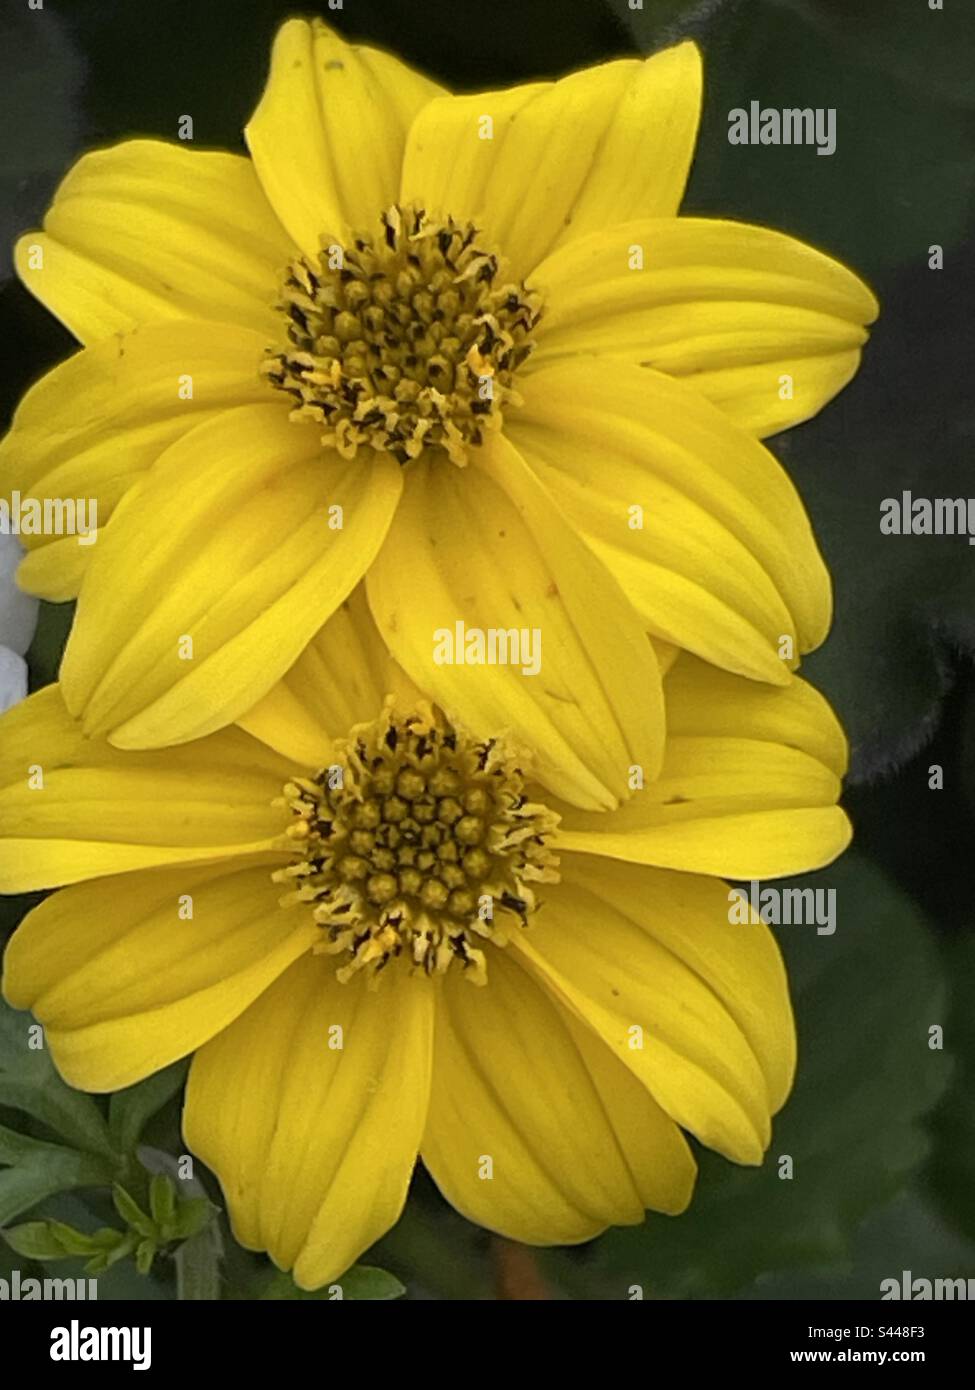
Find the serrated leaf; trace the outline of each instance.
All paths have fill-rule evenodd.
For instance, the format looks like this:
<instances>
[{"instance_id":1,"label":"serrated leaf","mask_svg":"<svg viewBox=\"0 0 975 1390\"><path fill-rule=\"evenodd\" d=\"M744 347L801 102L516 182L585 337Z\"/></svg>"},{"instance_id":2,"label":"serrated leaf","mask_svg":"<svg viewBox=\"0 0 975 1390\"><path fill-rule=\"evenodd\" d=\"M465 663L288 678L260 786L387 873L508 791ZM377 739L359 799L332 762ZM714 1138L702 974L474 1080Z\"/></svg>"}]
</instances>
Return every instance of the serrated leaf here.
<instances>
[{"instance_id":1,"label":"serrated leaf","mask_svg":"<svg viewBox=\"0 0 975 1390\"><path fill-rule=\"evenodd\" d=\"M135 1149L146 1123L159 1110L178 1092L185 1080L189 1064L188 1059L182 1059L134 1085L114 1094L109 1102L109 1129L114 1142L122 1153L131 1153Z\"/></svg>"},{"instance_id":2,"label":"serrated leaf","mask_svg":"<svg viewBox=\"0 0 975 1390\"><path fill-rule=\"evenodd\" d=\"M646 1297L728 1296L768 1271L842 1260L865 1213L890 1200L922 1163L930 1146L922 1121L943 1091L950 1067L944 1053L928 1048L928 1027L943 1017L944 987L938 952L915 906L864 858L854 853L819 874L774 886L836 889L836 934L818 936L815 926L782 926L777 933L789 971L799 1034L799 1062L794 1094L773 1124L773 1142L762 1169L739 1168L708 1152L701 1155L698 1189L687 1214L674 1218L651 1215L642 1227L612 1231L593 1244L587 1258L555 1252L545 1255L546 1267L568 1290L597 1281L605 1296L625 1298L631 1284L643 1286ZM780 1179L778 1159L786 1154L793 1160L793 1179Z\"/></svg>"},{"instance_id":3,"label":"serrated leaf","mask_svg":"<svg viewBox=\"0 0 975 1390\"><path fill-rule=\"evenodd\" d=\"M29 1114L81 1149L114 1158L114 1152L105 1122L98 1107L91 1097L70 1087L60 1078L46 1050L28 1047L28 1028L34 1024L30 1014L14 1010L0 998L0 1104Z\"/></svg>"},{"instance_id":4,"label":"serrated leaf","mask_svg":"<svg viewBox=\"0 0 975 1390\"><path fill-rule=\"evenodd\" d=\"M113 1174L111 1164L103 1158L23 1136L0 1126L0 1163L12 1165L0 1170L0 1227L24 1213L52 1194L81 1187L110 1186Z\"/></svg>"}]
</instances>

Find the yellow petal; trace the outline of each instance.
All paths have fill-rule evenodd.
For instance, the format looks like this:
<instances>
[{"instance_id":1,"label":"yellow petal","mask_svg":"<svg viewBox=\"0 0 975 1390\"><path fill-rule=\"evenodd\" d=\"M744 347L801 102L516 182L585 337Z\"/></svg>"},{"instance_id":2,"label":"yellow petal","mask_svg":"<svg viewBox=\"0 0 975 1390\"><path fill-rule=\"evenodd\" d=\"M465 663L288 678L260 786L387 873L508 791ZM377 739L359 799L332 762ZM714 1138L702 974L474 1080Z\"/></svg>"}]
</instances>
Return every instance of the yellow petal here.
<instances>
[{"instance_id":1,"label":"yellow petal","mask_svg":"<svg viewBox=\"0 0 975 1390\"><path fill-rule=\"evenodd\" d=\"M361 583L333 614L290 669L257 705L240 717L237 724L300 765L319 768L330 762L334 739L345 738L354 725L377 719L391 685L391 663L368 608L364 587Z\"/></svg>"},{"instance_id":2,"label":"yellow petal","mask_svg":"<svg viewBox=\"0 0 975 1390\"><path fill-rule=\"evenodd\" d=\"M738 738L785 746L804 753L840 778L847 772L848 744L838 719L824 696L804 679L795 678L786 689L775 689L747 681L712 667L685 653L669 669L665 686L668 735L687 739Z\"/></svg>"},{"instance_id":3,"label":"yellow petal","mask_svg":"<svg viewBox=\"0 0 975 1390\"><path fill-rule=\"evenodd\" d=\"M507 730L534 755L537 778L559 796L591 808L612 806L627 795L627 768L638 762L651 778L659 764L663 735L659 669L640 622L604 567L588 551L514 449L503 438L493 437L462 471L441 457L423 458L410 465L402 503L385 546L366 579L370 604L389 650L414 681L462 725L487 738ZM512 662L510 648L488 647L488 632L509 635L519 632L520 661ZM481 632L485 648L479 665L467 660L469 630ZM506 664L487 664L491 655L507 657ZM457 623L464 624L461 643L456 641Z\"/></svg>"},{"instance_id":4,"label":"yellow petal","mask_svg":"<svg viewBox=\"0 0 975 1390\"><path fill-rule=\"evenodd\" d=\"M877 300L863 282L835 261L789 236L756 226L717 220L673 218L625 223L572 242L548 258L532 275L532 286L544 294L545 310L539 327L536 363L595 352L686 379L744 428L760 436L780 431L814 415L856 372L866 331L878 314Z\"/></svg>"},{"instance_id":5,"label":"yellow petal","mask_svg":"<svg viewBox=\"0 0 975 1390\"><path fill-rule=\"evenodd\" d=\"M597 1061L594 1073L564 1012L508 951L492 951L487 986L475 988L457 972L448 972L442 986L429 1117L421 1148L422 1159L446 1198L469 1219L509 1237L530 1244L574 1243L591 1238L610 1224L635 1224L643 1219L644 1202L597 1081L607 1080ZM672 1125L661 1115L658 1153L669 1173L656 1190L673 1188L686 1200L687 1178L694 1170Z\"/></svg>"},{"instance_id":6,"label":"yellow petal","mask_svg":"<svg viewBox=\"0 0 975 1390\"><path fill-rule=\"evenodd\" d=\"M153 747L201 736L231 721L261 698L287 669L338 604L348 595L381 543L401 489L400 469L389 454L346 461L322 453L315 430L290 424L286 410L273 406L243 406L195 429L164 453L142 483L123 499L99 545L84 582L61 673L65 701L90 734L107 734L119 747Z\"/></svg>"},{"instance_id":7,"label":"yellow petal","mask_svg":"<svg viewBox=\"0 0 975 1390\"><path fill-rule=\"evenodd\" d=\"M333 958L318 955L299 961L238 1020L199 1051L193 1062L187 1092L183 1131L188 1144L220 1178L237 1240L249 1248L263 1249L305 1289L334 1281L396 1221L403 1206L427 1112L433 1035L433 985L395 966L383 975L378 992L358 981L342 986L335 979Z\"/></svg>"},{"instance_id":8,"label":"yellow petal","mask_svg":"<svg viewBox=\"0 0 975 1390\"><path fill-rule=\"evenodd\" d=\"M154 140L133 140L83 156L62 182L40 232L29 232L16 244L15 263L23 283L83 342L89 343L154 319L178 317L221 320L266 332L277 327L274 305L278 278L295 251L269 206L248 159L227 153L207 152Z\"/></svg>"},{"instance_id":9,"label":"yellow petal","mask_svg":"<svg viewBox=\"0 0 975 1390\"><path fill-rule=\"evenodd\" d=\"M691 1202L698 1167L682 1132L658 1105L640 1079L623 1064L598 1034L566 1008L564 1017L595 1086L631 1172L632 1180L644 1208L672 1215L681 1214Z\"/></svg>"},{"instance_id":10,"label":"yellow petal","mask_svg":"<svg viewBox=\"0 0 975 1390\"><path fill-rule=\"evenodd\" d=\"M292 19L280 27L274 42L268 84L245 133L258 176L280 219L304 252L312 257L331 237L343 242L350 233L379 231L379 215L396 201L406 133L416 112L443 90L386 53L348 43L319 20Z\"/></svg>"},{"instance_id":11,"label":"yellow petal","mask_svg":"<svg viewBox=\"0 0 975 1390\"><path fill-rule=\"evenodd\" d=\"M403 168L402 201L416 201L435 214L473 221L485 234L486 240L508 260L513 276L524 277L556 246L602 227L638 217L672 216L680 203L693 151L701 99L700 57L694 44L686 43L646 59L606 63L569 76L556 83L539 83L501 91L438 98L423 109L410 131Z\"/></svg>"},{"instance_id":12,"label":"yellow petal","mask_svg":"<svg viewBox=\"0 0 975 1390\"><path fill-rule=\"evenodd\" d=\"M837 806L847 750L841 728L826 701L798 677L788 688L773 688L723 673L685 655L678 661L665 682L668 735L662 774L611 815L592 814L562 805L558 847L661 867L739 879L773 878L817 869L833 861L848 845L852 834L846 814Z\"/></svg>"},{"instance_id":13,"label":"yellow petal","mask_svg":"<svg viewBox=\"0 0 975 1390\"><path fill-rule=\"evenodd\" d=\"M737 1162L759 1163L770 1138L770 1117L782 1104L794 1073L794 1033L785 975L774 939L763 922L731 925L726 884L714 879L572 856L563 859L563 882L547 891L545 908L533 918L529 929L512 937L512 946L527 955L566 1004L605 1040L617 1056L647 1087L668 1115L708 1146Z\"/></svg>"},{"instance_id":14,"label":"yellow petal","mask_svg":"<svg viewBox=\"0 0 975 1390\"><path fill-rule=\"evenodd\" d=\"M266 381L257 374L266 338L253 329L193 320L170 320L117 333L72 356L43 377L25 396L0 447L0 496L15 490L29 498L83 500L86 508L74 514L103 528L121 497L167 447L196 426L237 405L273 399ZM29 554L17 576L22 586L56 602L74 597L96 544L76 536L24 535Z\"/></svg>"},{"instance_id":15,"label":"yellow petal","mask_svg":"<svg viewBox=\"0 0 975 1390\"><path fill-rule=\"evenodd\" d=\"M825 638L831 615L831 585L801 500L784 470L767 450L686 385L657 372L608 359L587 357L556 362L523 379L524 409L510 414L505 430L594 551L612 571L653 634L734 673L786 685L799 653L814 648Z\"/></svg>"},{"instance_id":16,"label":"yellow petal","mask_svg":"<svg viewBox=\"0 0 975 1390\"><path fill-rule=\"evenodd\" d=\"M9 943L4 959L4 996L15 1008L29 1008L45 1027L45 1038L60 1072L71 1085L87 1090L109 1091L132 1084L197 1048L235 1019L298 955L309 951L319 932L307 913L279 909L280 888L271 881L274 858L248 866L187 867L102 879L55 893L28 915Z\"/></svg>"},{"instance_id":17,"label":"yellow petal","mask_svg":"<svg viewBox=\"0 0 975 1390\"><path fill-rule=\"evenodd\" d=\"M23 892L134 869L231 857L267 850L288 819L270 804L296 769L240 730L226 730L186 747L155 753L122 753L99 739L87 739L65 709L58 686L49 686L11 709L0 721L0 892Z\"/></svg>"}]
</instances>

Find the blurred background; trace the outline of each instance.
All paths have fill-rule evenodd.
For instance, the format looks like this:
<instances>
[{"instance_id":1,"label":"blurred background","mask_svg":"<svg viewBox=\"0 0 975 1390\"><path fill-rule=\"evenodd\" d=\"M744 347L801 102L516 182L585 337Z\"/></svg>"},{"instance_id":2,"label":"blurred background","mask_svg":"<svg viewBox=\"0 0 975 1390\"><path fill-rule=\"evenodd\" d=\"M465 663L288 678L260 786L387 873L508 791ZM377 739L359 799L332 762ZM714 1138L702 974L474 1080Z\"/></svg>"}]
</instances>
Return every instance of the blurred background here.
<instances>
[{"instance_id":1,"label":"blurred background","mask_svg":"<svg viewBox=\"0 0 975 1390\"><path fill-rule=\"evenodd\" d=\"M12 278L9 250L16 234L38 224L55 185L80 152L133 135L175 138L179 116L192 114L196 146L243 150L240 132L262 89L272 34L285 16L320 14L346 34L390 49L454 88L469 90L559 74L611 57L651 51L691 34L705 51L705 117L684 211L756 221L790 232L850 264L877 292L883 309L856 380L818 419L771 442L803 494L835 581L836 623L827 644L802 669L834 702L852 741L852 768L845 800L856 827L855 848L837 865L802 882L837 891L837 931L830 937L802 925L777 930L792 978L800 1038L800 1074L762 1170L742 1170L702 1153L699 1191L688 1215L611 1233L584 1247L526 1258L458 1218L419 1172L404 1219L364 1260L401 1280L410 1298L626 1298L637 1284L645 1297L877 1299L882 1278L975 1278L975 552L962 537L880 535L880 501L906 490L925 497L975 497L974 254L975 170L975 9L964 0L783 0L575 0L346 0L340 9L257 0L46 0L40 11L6 0L0 29L0 379L0 430L27 386L74 347L71 338ZM837 152L821 158L809 147L730 146L727 113L754 100L765 106L836 108ZM178 1154L179 1067L152 1092L125 1103L154 1154ZM163 1257L143 1276L126 1260L98 1278L100 1298L193 1296L186 1271ZM33 688L54 679L71 605L44 605L29 661ZM107 1193L81 1188L43 1201L39 1209L84 1231L113 1218ZM223 1238L229 1291L294 1296L263 1264ZM0 1029L0 1122L25 1127L11 1101L11 1054ZM33 899L1 899L0 932L5 939ZM0 1277L31 1262L0 1244ZM399 1287L378 1277L359 1296L391 1296ZM7 1203L0 1169L0 1226L18 1204ZM778 1177L782 1155L793 1158L792 1180ZM942 248L943 269L931 269L932 247ZM943 1029L943 1050L929 1045L934 1027Z\"/></svg>"}]
</instances>

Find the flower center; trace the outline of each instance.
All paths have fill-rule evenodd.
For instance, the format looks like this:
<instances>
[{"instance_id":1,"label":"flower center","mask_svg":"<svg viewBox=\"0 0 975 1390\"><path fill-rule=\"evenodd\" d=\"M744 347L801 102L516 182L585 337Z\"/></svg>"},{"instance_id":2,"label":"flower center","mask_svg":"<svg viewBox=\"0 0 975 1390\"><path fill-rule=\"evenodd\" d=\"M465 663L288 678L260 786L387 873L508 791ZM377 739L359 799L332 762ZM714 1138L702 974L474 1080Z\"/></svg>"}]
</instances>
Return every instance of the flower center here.
<instances>
[{"instance_id":1,"label":"flower center","mask_svg":"<svg viewBox=\"0 0 975 1390\"><path fill-rule=\"evenodd\" d=\"M377 722L354 729L332 765L309 779L297 777L284 788L284 800L295 816L286 833L295 861L274 874L275 881L292 885L283 902L313 904L313 916L324 932L319 950L347 957L336 973L344 983L363 968L376 973L401 954L429 976L458 962L476 984L486 981L486 959L478 943L504 944L507 938L496 919L499 913L525 924L537 905L532 884L558 881L558 858L546 844L559 818L524 795L522 770L498 741L476 742L465 739L428 708L407 718L396 718L389 707Z\"/></svg>"},{"instance_id":2,"label":"flower center","mask_svg":"<svg viewBox=\"0 0 975 1390\"><path fill-rule=\"evenodd\" d=\"M455 464L464 465L467 447L481 444L485 429L499 429L503 405L520 401L511 384L515 372L533 350L532 332L542 312L538 295L505 278L499 257L483 247L474 225L430 220L422 209L393 207L381 216L382 237L357 236L351 249L324 245L315 264L301 257L288 267L281 305L290 345L283 351L270 350L260 369L270 382L296 401L290 419L315 423L322 429L322 442L350 459L361 445L392 452L403 464L429 446L442 447Z\"/></svg>"}]
</instances>

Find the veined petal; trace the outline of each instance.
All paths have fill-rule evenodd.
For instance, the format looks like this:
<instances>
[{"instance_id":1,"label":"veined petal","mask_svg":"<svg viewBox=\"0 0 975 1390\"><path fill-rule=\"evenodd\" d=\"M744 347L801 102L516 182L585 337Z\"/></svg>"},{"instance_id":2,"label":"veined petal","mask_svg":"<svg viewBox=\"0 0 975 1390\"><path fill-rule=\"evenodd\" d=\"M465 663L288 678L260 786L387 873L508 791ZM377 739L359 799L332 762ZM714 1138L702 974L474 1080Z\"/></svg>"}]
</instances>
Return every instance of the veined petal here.
<instances>
[{"instance_id":1,"label":"veined petal","mask_svg":"<svg viewBox=\"0 0 975 1390\"><path fill-rule=\"evenodd\" d=\"M443 90L387 53L348 43L319 20L291 19L280 28L274 42L268 84L245 133L258 176L280 219L306 255L315 256L324 238L346 239L350 232L379 230L379 216L396 200L406 134L416 113Z\"/></svg>"},{"instance_id":2,"label":"veined petal","mask_svg":"<svg viewBox=\"0 0 975 1390\"><path fill-rule=\"evenodd\" d=\"M294 247L273 214L248 159L228 153L201 151L156 140L133 140L83 156L62 181L40 232L27 233L16 245L15 262L22 281L82 342L89 343L154 319L180 317L221 320L266 332L279 326L273 307L279 275L294 254Z\"/></svg>"},{"instance_id":3,"label":"veined petal","mask_svg":"<svg viewBox=\"0 0 975 1390\"><path fill-rule=\"evenodd\" d=\"M334 740L346 737L353 726L376 719L388 694L395 694L408 681L389 656L368 607L364 584L360 584L333 614L290 669L257 705L240 717L237 724L300 765L319 768L330 760Z\"/></svg>"},{"instance_id":4,"label":"veined petal","mask_svg":"<svg viewBox=\"0 0 975 1390\"><path fill-rule=\"evenodd\" d=\"M257 374L266 339L254 329L192 320L169 320L117 333L72 356L44 376L25 396L0 447L0 494L9 497L12 491L58 508L56 515L103 527L123 494L174 441L232 406L273 400L267 381ZM17 574L20 585L56 602L75 597L95 543L79 535L61 536L49 533L23 536L30 553Z\"/></svg>"},{"instance_id":5,"label":"veined petal","mask_svg":"<svg viewBox=\"0 0 975 1390\"><path fill-rule=\"evenodd\" d=\"M680 204L692 156L701 102L701 59L695 46L687 42L642 61L630 59L597 65L553 83L539 83L493 92L439 98L423 108L410 131L403 168L402 201L416 200L435 213L475 222L508 260L514 276L524 277L555 247L605 226L638 217L673 216Z\"/></svg>"},{"instance_id":6,"label":"veined petal","mask_svg":"<svg viewBox=\"0 0 975 1390\"><path fill-rule=\"evenodd\" d=\"M300 1288L316 1288L337 1278L396 1221L403 1206L427 1112L433 1039L434 991L429 981L392 968L376 992L360 981L339 985L331 958L317 955L300 960L237 1021L198 1052L190 1070L183 1129L187 1143L219 1176L237 1239L248 1248L265 1249L281 1268L291 1269Z\"/></svg>"},{"instance_id":7,"label":"veined petal","mask_svg":"<svg viewBox=\"0 0 975 1390\"><path fill-rule=\"evenodd\" d=\"M57 892L30 913L12 937L4 957L3 996L16 1008L31 1009L42 1025L56 1065L69 1084L90 1091L111 1091L134 1083L194 1050L235 1019L297 956L310 950L319 931L308 915L279 908L281 889L270 880L275 858L247 866L187 867L101 879Z\"/></svg>"},{"instance_id":8,"label":"veined petal","mask_svg":"<svg viewBox=\"0 0 975 1390\"><path fill-rule=\"evenodd\" d=\"M833 861L848 845L852 834L846 813L837 805L847 750L842 731L826 700L798 677L786 688L772 688L721 672L684 654L665 681L668 736L661 777L643 786L626 804L610 814L592 814L562 805L557 847L662 867L738 879L772 878L817 869Z\"/></svg>"},{"instance_id":9,"label":"veined petal","mask_svg":"<svg viewBox=\"0 0 975 1390\"><path fill-rule=\"evenodd\" d=\"M421 458L409 467L403 500L384 548L366 578L370 605L391 653L417 684L462 725L487 738L505 729L534 754L537 778L558 795L589 808L611 807L627 795L627 768L636 763L648 770L658 767L664 736L659 668L640 621L605 568L590 553L511 445L494 436L462 471L442 458ZM495 645L496 665L488 662L490 633L500 634L506 646ZM520 661L513 662L512 629L519 634Z\"/></svg>"},{"instance_id":10,"label":"veined petal","mask_svg":"<svg viewBox=\"0 0 975 1390\"><path fill-rule=\"evenodd\" d=\"M647 1087L669 1116L708 1146L738 1162L759 1163L770 1135L770 1118L788 1093L795 1062L795 1041L785 973L774 938L763 922L729 923L727 888L721 881L690 874L674 874L587 857L563 859L563 882L547 892L545 908L533 918L530 929L512 937L512 947L527 955L566 1004L611 1047L616 1055Z\"/></svg>"},{"instance_id":11,"label":"veined petal","mask_svg":"<svg viewBox=\"0 0 975 1390\"><path fill-rule=\"evenodd\" d=\"M738 738L789 747L810 757L842 779L848 767L848 744L841 725L825 697L807 681L797 677L784 689L771 688L730 675L683 652L669 669L664 687L668 735L688 739Z\"/></svg>"},{"instance_id":12,"label":"veined petal","mask_svg":"<svg viewBox=\"0 0 975 1390\"><path fill-rule=\"evenodd\" d=\"M7 712L0 723L0 892L26 892L127 870L226 858L268 850L287 822L286 814L270 806L296 769L240 730L224 730L190 746L151 753L122 753L100 739L87 739L65 708L58 686L49 686Z\"/></svg>"},{"instance_id":13,"label":"veined petal","mask_svg":"<svg viewBox=\"0 0 975 1390\"><path fill-rule=\"evenodd\" d=\"M532 364L583 354L607 355L686 379L746 429L762 437L810 418L850 380L857 368L866 329L879 313L876 299L863 282L836 261L789 236L760 227L720 220L674 218L625 223L572 242L548 257L532 275L532 287L543 292L546 308L538 329L538 348Z\"/></svg>"},{"instance_id":14,"label":"veined petal","mask_svg":"<svg viewBox=\"0 0 975 1390\"><path fill-rule=\"evenodd\" d=\"M346 461L322 452L315 430L290 424L286 411L274 405L240 407L196 428L165 452L145 479L122 500L88 570L61 671L65 701L90 734L107 734L120 747L149 747L181 742L215 730L243 713L269 690L353 587L381 544L401 489L400 469L389 454Z\"/></svg>"},{"instance_id":15,"label":"veined petal","mask_svg":"<svg viewBox=\"0 0 975 1390\"><path fill-rule=\"evenodd\" d=\"M672 1215L681 1214L690 1203L697 1174L697 1166L684 1135L657 1103L641 1080L621 1063L617 1056L593 1030L569 1009L563 1009L564 1018L588 1070L627 1163L640 1201L644 1208Z\"/></svg>"},{"instance_id":16,"label":"veined petal","mask_svg":"<svg viewBox=\"0 0 975 1390\"><path fill-rule=\"evenodd\" d=\"M567 1016L509 950L491 953L487 987L474 988L456 972L447 972L440 993L429 1118L421 1147L422 1159L448 1201L471 1220L527 1244L573 1243L589 1239L611 1224L636 1224L644 1218L644 1192L637 1184L601 1086L607 1078L585 1043L581 1044ZM655 1191L665 1200L685 1201L694 1166L673 1125L660 1114L655 1147L666 1171ZM611 1067L619 1066L601 1043L593 1039ZM638 1109L631 1122L646 1123L650 1111Z\"/></svg>"},{"instance_id":17,"label":"veined petal","mask_svg":"<svg viewBox=\"0 0 975 1390\"><path fill-rule=\"evenodd\" d=\"M801 501L788 476L771 454L696 392L658 372L594 356L552 364L520 381L526 406L508 417L505 430L597 555L606 563L646 622L650 632L734 673L785 685L800 653L822 642L831 617L831 585Z\"/></svg>"}]
</instances>

